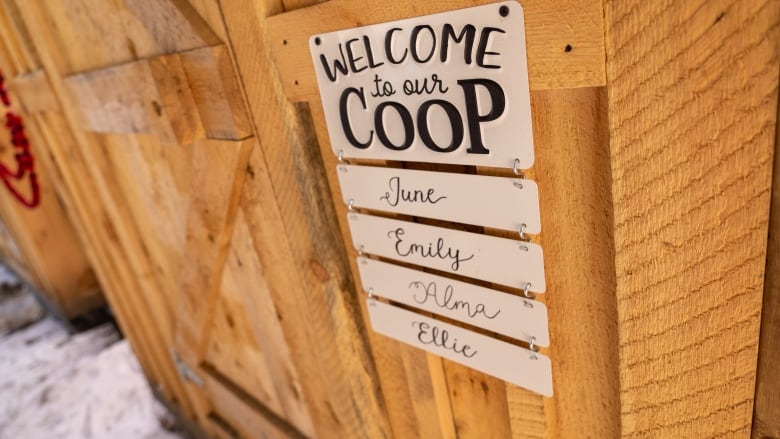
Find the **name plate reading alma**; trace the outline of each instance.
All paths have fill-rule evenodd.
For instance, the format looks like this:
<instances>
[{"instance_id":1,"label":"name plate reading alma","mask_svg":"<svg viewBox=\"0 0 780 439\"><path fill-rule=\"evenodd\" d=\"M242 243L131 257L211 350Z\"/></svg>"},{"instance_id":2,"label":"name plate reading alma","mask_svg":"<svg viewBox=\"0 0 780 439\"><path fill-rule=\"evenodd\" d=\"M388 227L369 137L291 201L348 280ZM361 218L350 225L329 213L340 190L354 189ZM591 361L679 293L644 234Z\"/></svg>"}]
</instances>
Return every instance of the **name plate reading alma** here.
<instances>
[{"instance_id":1,"label":"name plate reading alma","mask_svg":"<svg viewBox=\"0 0 780 439\"><path fill-rule=\"evenodd\" d=\"M425 272L363 257L359 257L357 261L364 290L371 293L388 299L527 342L533 337L536 345L549 347L549 338L546 306L540 302Z\"/></svg>"},{"instance_id":2,"label":"name plate reading alma","mask_svg":"<svg viewBox=\"0 0 780 439\"><path fill-rule=\"evenodd\" d=\"M553 396L551 362L549 358L541 354L468 330L427 317L372 299L368 299L368 307L371 323L374 331L407 344L424 350L546 396Z\"/></svg>"},{"instance_id":3,"label":"name plate reading alma","mask_svg":"<svg viewBox=\"0 0 780 439\"><path fill-rule=\"evenodd\" d=\"M317 35L310 37L310 47L333 151L344 157L507 167L517 166L524 169L532 166L534 158L523 11L515 0Z\"/></svg>"},{"instance_id":4,"label":"name plate reading alma","mask_svg":"<svg viewBox=\"0 0 780 439\"><path fill-rule=\"evenodd\" d=\"M512 287L523 288L529 283L529 291L542 293L546 290L542 250L537 244L391 219L356 213L349 213L348 217L352 239L356 249L372 254Z\"/></svg>"},{"instance_id":5,"label":"name plate reading alma","mask_svg":"<svg viewBox=\"0 0 780 439\"><path fill-rule=\"evenodd\" d=\"M347 165L338 165L337 169L344 202L358 207L496 228L518 231L525 223L525 232L535 234L541 232L538 192L537 185L532 181L523 179L390 168Z\"/></svg>"}]
</instances>

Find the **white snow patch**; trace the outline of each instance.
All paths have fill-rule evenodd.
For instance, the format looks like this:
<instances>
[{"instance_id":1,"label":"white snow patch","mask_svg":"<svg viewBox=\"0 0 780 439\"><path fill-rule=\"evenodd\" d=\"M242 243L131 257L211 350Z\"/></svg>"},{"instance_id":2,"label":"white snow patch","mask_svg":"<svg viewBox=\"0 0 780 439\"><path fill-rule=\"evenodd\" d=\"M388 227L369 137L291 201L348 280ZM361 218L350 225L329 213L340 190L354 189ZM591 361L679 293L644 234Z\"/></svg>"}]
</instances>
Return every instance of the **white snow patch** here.
<instances>
[{"instance_id":1,"label":"white snow patch","mask_svg":"<svg viewBox=\"0 0 780 439\"><path fill-rule=\"evenodd\" d=\"M107 324L77 335L69 335L64 327L50 316L24 329L0 336L0 438L47 439L52 438L75 439L107 438L128 439L180 439L179 435L166 430L163 425L173 425L172 417L161 404L155 400L138 364L126 341L120 341L114 328Z\"/></svg>"}]
</instances>

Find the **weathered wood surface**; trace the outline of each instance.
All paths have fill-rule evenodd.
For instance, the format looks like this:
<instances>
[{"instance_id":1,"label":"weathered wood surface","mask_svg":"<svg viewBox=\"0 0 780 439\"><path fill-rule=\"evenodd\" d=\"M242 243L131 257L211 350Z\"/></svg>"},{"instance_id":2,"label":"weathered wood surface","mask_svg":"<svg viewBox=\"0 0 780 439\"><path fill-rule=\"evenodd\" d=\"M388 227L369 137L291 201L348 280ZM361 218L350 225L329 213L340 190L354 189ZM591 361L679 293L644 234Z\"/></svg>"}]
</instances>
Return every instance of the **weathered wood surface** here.
<instances>
[{"instance_id":1,"label":"weathered wood surface","mask_svg":"<svg viewBox=\"0 0 780 439\"><path fill-rule=\"evenodd\" d=\"M4 86L10 106L1 105L3 125L0 135L0 162L12 173L22 168L15 155L21 151L11 143L12 134L7 123L7 112L20 116L33 160L33 167L18 178L7 177L7 181L27 203L36 200L33 192L36 182L40 191L37 205L28 207L15 198L5 185L0 185L0 217L7 232L0 257L37 289L53 311L63 318L73 318L104 303L99 285L71 221L70 207L62 201L60 194L60 176L47 151L47 138L43 135L36 113L56 108L46 77L33 63L38 59L28 40L26 29L12 19L17 12L6 4L0 4L1 29L0 60Z\"/></svg>"},{"instance_id":2,"label":"weathered wood surface","mask_svg":"<svg viewBox=\"0 0 780 439\"><path fill-rule=\"evenodd\" d=\"M620 351L621 413L623 435L643 437L743 437L750 435L761 314L778 86L778 26L780 3L773 1L699 1L678 2L606 1L607 70L614 211Z\"/></svg>"}]
</instances>

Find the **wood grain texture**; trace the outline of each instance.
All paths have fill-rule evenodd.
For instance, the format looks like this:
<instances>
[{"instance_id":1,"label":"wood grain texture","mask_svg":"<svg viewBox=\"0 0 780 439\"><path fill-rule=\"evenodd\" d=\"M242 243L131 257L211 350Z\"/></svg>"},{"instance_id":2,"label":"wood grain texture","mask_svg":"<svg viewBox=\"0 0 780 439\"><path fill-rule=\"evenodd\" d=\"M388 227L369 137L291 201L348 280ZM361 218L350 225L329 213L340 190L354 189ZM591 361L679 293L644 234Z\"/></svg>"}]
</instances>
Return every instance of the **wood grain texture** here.
<instances>
[{"instance_id":1,"label":"wood grain texture","mask_svg":"<svg viewBox=\"0 0 780 439\"><path fill-rule=\"evenodd\" d=\"M76 8L72 3L59 0L33 0L41 9L40 22L47 26L46 33L36 36L48 50L60 74L67 75L155 56L218 44L222 42L190 4L181 0L128 0L124 1L80 0Z\"/></svg>"},{"instance_id":2,"label":"wood grain texture","mask_svg":"<svg viewBox=\"0 0 780 439\"><path fill-rule=\"evenodd\" d=\"M184 244L180 251L181 262L175 312L188 318L176 318L176 351L193 366L198 365L206 350L212 320L219 294L219 288L232 234L249 155L256 142L251 138L242 142L205 140L194 143L192 153L192 181L186 217ZM191 260L188 255L196 255Z\"/></svg>"},{"instance_id":3,"label":"wood grain texture","mask_svg":"<svg viewBox=\"0 0 780 439\"><path fill-rule=\"evenodd\" d=\"M544 252L548 291L541 300L546 302L549 314L551 345L547 353L552 359L555 396L544 401L548 437L617 437L620 429L615 284L611 184L609 159L606 90L602 88L579 88L571 90L552 90L532 92L533 122L537 156L532 178L539 183L542 232L539 236Z\"/></svg>"},{"instance_id":4,"label":"wood grain texture","mask_svg":"<svg viewBox=\"0 0 780 439\"><path fill-rule=\"evenodd\" d=\"M313 136L301 122L302 115L282 95L277 71L271 60L267 39L266 18L282 11L282 5L277 2L222 1L221 5L240 76L251 110L254 128L260 143L251 156L242 204L259 259L265 270L267 282L301 379L301 384L317 434L323 437L390 437L388 426L376 384L376 374L365 337L366 330L358 316L358 306L341 238L332 209L331 198L318 151L312 144ZM298 318L306 318L307 325L299 325Z\"/></svg>"},{"instance_id":5,"label":"wood grain texture","mask_svg":"<svg viewBox=\"0 0 780 439\"><path fill-rule=\"evenodd\" d=\"M187 77L187 82L192 94L205 130L206 137L212 139L235 140L243 139L251 135L251 124L243 99L242 92L232 65L229 52L224 45L202 48L180 53L181 62Z\"/></svg>"},{"instance_id":6,"label":"wood grain texture","mask_svg":"<svg viewBox=\"0 0 780 439\"><path fill-rule=\"evenodd\" d=\"M59 110L59 104L52 91L44 72L40 69L29 73L15 77L11 80L8 88L18 100L20 104L28 114L48 110L52 111Z\"/></svg>"},{"instance_id":7,"label":"wood grain texture","mask_svg":"<svg viewBox=\"0 0 780 439\"><path fill-rule=\"evenodd\" d=\"M4 86L10 106L1 105L3 121L7 111L23 117L24 133L29 140L29 148L34 164L33 168L19 179L9 178L7 182L27 200L32 200L32 173L35 173L40 192L40 203L32 208L22 205L5 186L0 186L0 216L13 240L4 246L10 252L0 256L12 264L26 281L37 288L52 310L62 318L74 318L105 303L97 281L71 221L71 213L60 195L60 176L48 153L48 140L42 133L37 119L33 117L29 107L41 106L46 107L54 106L46 78L34 63L39 59L28 37L28 30L18 19L18 10L6 1L0 4L0 16L7 26L0 32L3 36L2 51L6 53L16 52L15 56L3 56L0 66L4 77ZM12 145L10 128L4 127L0 136L0 162L12 173L20 167L15 155L20 151Z\"/></svg>"},{"instance_id":8,"label":"wood grain texture","mask_svg":"<svg viewBox=\"0 0 780 439\"><path fill-rule=\"evenodd\" d=\"M104 133L150 134L169 144L186 144L204 136L204 131L192 92L188 85L181 59L174 54L110 67L68 77L65 81L71 94L71 101L76 102L80 111L81 129Z\"/></svg>"},{"instance_id":9,"label":"wood grain texture","mask_svg":"<svg viewBox=\"0 0 780 439\"><path fill-rule=\"evenodd\" d=\"M300 379L284 335L283 329L265 279L265 273L255 252L255 246L242 210L236 218L235 230L221 284L220 305L213 321L214 329L209 341L209 351L205 358L207 363L227 377L268 409L285 420L306 436L315 437L315 432L301 388Z\"/></svg>"},{"instance_id":10,"label":"wood grain texture","mask_svg":"<svg viewBox=\"0 0 780 439\"><path fill-rule=\"evenodd\" d=\"M528 58L536 61L529 65L529 82L532 90L541 89L598 86L605 85L604 62L603 27L601 3L589 0L568 0L556 3L554 8L544 0L526 0L521 2L525 17ZM316 77L309 50L309 38L315 34L475 6L495 2L491 0L454 0L431 2L389 2L381 0L333 0L317 5L274 16L269 21L269 43L273 53L273 59L281 73L281 81L288 98L294 101L319 99ZM572 50L565 51L568 44Z\"/></svg>"},{"instance_id":11,"label":"wood grain texture","mask_svg":"<svg viewBox=\"0 0 780 439\"><path fill-rule=\"evenodd\" d=\"M610 151L612 164L620 351L622 435L634 437L744 437L750 434L765 260L778 80L778 27L780 4L775 1L700 1L680 2L606 1L607 77L609 84Z\"/></svg>"},{"instance_id":12,"label":"wood grain texture","mask_svg":"<svg viewBox=\"0 0 780 439\"><path fill-rule=\"evenodd\" d=\"M758 439L780 437L780 380L780 376L777 372L777 366L780 362L780 347L777 342L780 338L780 149L780 130L775 127L775 147L771 204L766 263L763 305L761 320L761 328L752 433L751 438Z\"/></svg>"}]
</instances>

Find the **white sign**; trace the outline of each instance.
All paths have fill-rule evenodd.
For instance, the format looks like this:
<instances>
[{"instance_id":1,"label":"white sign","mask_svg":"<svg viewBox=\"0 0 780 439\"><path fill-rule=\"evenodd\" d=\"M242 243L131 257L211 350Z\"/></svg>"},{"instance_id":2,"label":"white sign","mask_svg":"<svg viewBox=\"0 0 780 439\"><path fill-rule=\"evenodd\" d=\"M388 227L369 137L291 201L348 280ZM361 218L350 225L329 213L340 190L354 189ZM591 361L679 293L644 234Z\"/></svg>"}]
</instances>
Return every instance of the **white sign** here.
<instances>
[{"instance_id":1,"label":"white sign","mask_svg":"<svg viewBox=\"0 0 780 439\"><path fill-rule=\"evenodd\" d=\"M372 299L368 299L368 308L372 326L375 331L389 337L440 356L546 396L553 396L551 360L544 355L493 338L430 318Z\"/></svg>"},{"instance_id":2,"label":"white sign","mask_svg":"<svg viewBox=\"0 0 780 439\"><path fill-rule=\"evenodd\" d=\"M532 243L455 230L356 213L349 213L348 217L353 243L356 249L372 254L512 287L523 288L529 283L529 291L542 293L546 290L542 250L540 246Z\"/></svg>"},{"instance_id":3,"label":"white sign","mask_svg":"<svg viewBox=\"0 0 780 439\"><path fill-rule=\"evenodd\" d=\"M541 228L537 185L532 181L523 179L390 168L346 165L338 165L337 169L344 201L352 206L463 223L518 231L524 223L526 233L535 234L540 232Z\"/></svg>"},{"instance_id":4,"label":"white sign","mask_svg":"<svg viewBox=\"0 0 780 439\"><path fill-rule=\"evenodd\" d=\"M358 265L364 290L374 295L384 297L388 299L527 342L533 337L537 346L549 346L549 338L546 306L540 302L421 271L359 256Z\"/></svg>"},{"instance_id":5,"label":"white sign","mask_svg":"<svg viewBox=\"0 0 780 439\"><path fill-rule=\"evenodd\" d=\"M498 3L317 35L310 37L310 47L333 151L346 157L509 167L516 163L524 169L532 166L534 158L523 11L516 1Z\"/></svg>"}]
</instances>

